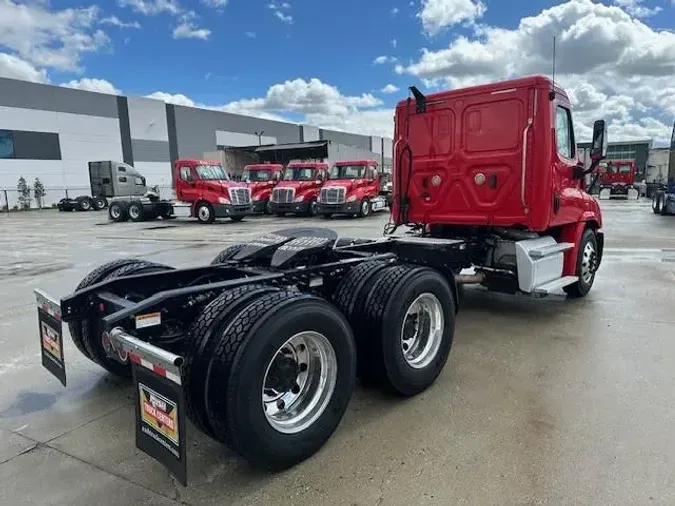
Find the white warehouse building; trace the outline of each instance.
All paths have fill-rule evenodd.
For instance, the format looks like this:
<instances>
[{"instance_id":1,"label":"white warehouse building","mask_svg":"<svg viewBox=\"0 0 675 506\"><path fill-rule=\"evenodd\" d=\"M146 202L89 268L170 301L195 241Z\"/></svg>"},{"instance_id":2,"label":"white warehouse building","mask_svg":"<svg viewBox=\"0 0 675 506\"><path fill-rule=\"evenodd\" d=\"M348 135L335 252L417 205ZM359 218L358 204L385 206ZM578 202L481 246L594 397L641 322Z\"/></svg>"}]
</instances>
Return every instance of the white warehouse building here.
<instances>
[{"instance_id":1,"label":"white warehouse building","mask_svg":"<svg viewBox=\"0 0 675 506\"><path fill-rule=\"evenodd\" d=\"M149 185L157 185L164 190L172 187L172 162L180 158L200 158L222 154L221 159L227 163L233 160L259 160L285 163L293 159L376 159L384 169L392 167L392 139L361 135L204 109L168 104L151 98L117 96L4 78L0 78L0 207L15 205L18 197L17 182L22 176L30 187L38 177L47 191L42 205L51 205L67 195L72 197L89 193L88 162L106 160L119 161L132 165L145 176ZM243 157L226 155L233 152L243 153ZM227 167L235 172L242 167Z\"/></svg>"}]
</instances>

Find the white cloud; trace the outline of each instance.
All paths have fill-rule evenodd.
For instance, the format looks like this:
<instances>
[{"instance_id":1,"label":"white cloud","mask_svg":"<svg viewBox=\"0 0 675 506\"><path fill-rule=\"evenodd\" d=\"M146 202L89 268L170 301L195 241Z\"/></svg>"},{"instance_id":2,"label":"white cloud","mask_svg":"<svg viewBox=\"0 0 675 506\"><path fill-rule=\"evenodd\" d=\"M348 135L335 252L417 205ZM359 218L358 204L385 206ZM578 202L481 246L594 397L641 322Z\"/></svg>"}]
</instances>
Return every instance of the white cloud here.
<instances>
[{"instance_id":1,"label":"white cloud","mask_svg":"<svg viewBox=\"0 0 675 506\"><path fill-rule=\"evenodd\" d=\"M388 94L397 92L399 89L398 87L392 84L388 84L380 90L382 93L386 93Z\"/></svg>"},{"instance_id":2,"label":"white cloud","mask_svg":"<svg viewBox=\"0 0 675 506\"><path fill-rule=\"evenodd\" d=\"M635 17L640 18L644 18L655 15L663 10L660 6L652 7L647 7L642 4L643 0L614 0L614 3L625 10L629 14Z\"/></svg>"},{"instance_id":3,"label":"white cloud","mask_svg":"<svg viewBox=\"0 0 675 506\"><path fill-rule=\"evenodd\" d=\"M245 31L245 35L250 38L256 38L256 33L251 31L247 31L246 33Z\"/></svg>"},{"instance_id":4,"label":"white cloud","mask_svg":"<svg viewBox=\"0 0 675 506\"><path fill-rule=\"evenodd\" d=\"M76 89L94 92L118 95L122 93L113 84L108 81L103 79L87 78L83 78L78 80L73 80L61 84L61 86Z\"/></svg>"},{"instance_id":5,"label":"white cloud","mask_svg":"<svg viewBox=\"0 0 675 506\"><path fill-rule=\"evenodd\" d=\"M47 7L39 4L20 4L10 0L1 0L0 5L0 46L4 46L24 60L38 67L48 67L66 71L78 71L81 57L85 53L97 52L107 46L109 39L103 31L94 27L100 12L98 7L55 9L51 10Z\"/></svg>"},{"instance_id":6,"label":"white cloud","mask_svg":"<svg viewBox=\"0 0 675 506\"><path fill-rule=\"evenodd\" d=\"M145 15L154 15L164 13L175 15L179 14L182 10L177 0L118 0L118 4L122 7L129 7L135 11Z\"/></svg>"},{"instance_id":7,"label":"white cloud","mask_svg":"<svg viewBox=\"0 0 675 506\"><path fill-rule=\"evenodd\" d=\"M419 59L406 65L397 65L396 72L416 76L427 86L445 85L452 88L530 74L551 74L553 34L557 36L556 78L582 105L575 118L583 138L588 138L593 119L604 117L609 121L609 139L617 139L640 134L639 138L653 135L657 143L670 136L671 117L663 116L664 110L675 114L675 105L662 90L675 91L672 78L675 73L675 33L655 30L618 7L595 3L590 0L570 0L523 19L513 30L486 25L476 26L474 36L457 36L445 49L435 50L423 49Z\"/></svg>"},{"instance_id":8,"label":"white cloud","mask_svg":"<svg viewBox=\"0 0 675 506\"><path fill-rule=\"evenodd\" d=\"M113 15L105 18L101 19L101 23L116 26L120 28L129 28L140 29L141 25L137 21L129 22L122 22L118 17Z\"/></svg>"},{"instance_id":9,"label":"white cloud","mask_svg":"<svg viewBox=\"0 0 675 506\"><path fill-rule=\"evenodd\" d=\"M393 48L396 48L397 46L397 39L392 39L390 42Z\"/></svg>"},{"instance_id":10,"label":"white cloud","mask_svg":"<svg viewBox=\"0 0 675 506\"><path fill-rule=\"evenodd\" d=\"M223 8L227 6L229 1L230 0L201 0L204 5L214 8Z\"/></svg>"},{"instance_id":11,"label":"white cloud","mask_svg":"<svg viewBox=\"0 0 675 506\"><path fill-rule=\"evenodd\" d=\"M47 72L43 69L39 69L30 63L16 56L4 53L0 53L0 77L8 78L40 83L48 82Z\"/></svg>"},{"instance_id":12,"label":"white cloud","mask_svg":"<svg viewBox=\"0 0 675 506\"><path fill-rule=\"evenodd\" d=\"M147 96L179 105L204 108L280 121L288 121L287 115L300 116L302 122L320 127L364 134L393 137L393 111L389 108L384 108L381 100L368 93L352 96L344 95L335 87L322 82L318 79L313 78L308 81L300 79L291 80L271 86L264 97L243 99L221 105L208 105L196 103L185 95L168 93L159 91Z\"/></svg>"},{"instance_id":13,"label":"white cloud","mask_svg":"<svg viewBox=\"0 0 675 506\"><path fill-rule=\"evenodd\" d=\"M203 28L196 27L192 21L183 21L178 25L174 28L172 34L174 39L188 39L192 38L206 40L211 36L211 30Z\"/></svg>"},{"instance_id":14,"label":"white cloud","mask_svg":"<svg viewBox=\"0 0 675 506\"><path fill-rule=\"evenodd\" d=\"M392 62L397 60L395 59L397 58L384 55L376 57L373 61L374 66L375 65L379 65L384 64L391 61Z\"/></svg>"},{"instance_id":15,"label":"white cloud","mask_svg":"<svg viewBox=\"0 0 675 506\"><path fill-rule=\"evenodd\" d=\"M437 35L443 29L464 22L477 20L482 17L487 8L481 0L422 0L422 9L418 14L426 33L431 36Z\"/></svg>"},{"instance_id":16,"label":"white cloud","mask_svg":"<svg viewBox=\"0 0 675 506\"><path fill-rule=\"evenodd\" d=\"M392 11L390 11L393 16L396 16L399 12L399 8L395 7L390 10Z\"/></svg>"},{"instance_id":17,"label":"white cloud","mask_svg":"<svg viewBox=\"0 0 675 506\"><path fill-rule=\"evenodd\" d=\"M292 15L287 12L291 9L291 5L289 2L285 2L279 3L274 0L268 4L268 8L272 10L275 16L284 23L291 24L293 23L293 19Z\"/></svg>"}]
</instances>

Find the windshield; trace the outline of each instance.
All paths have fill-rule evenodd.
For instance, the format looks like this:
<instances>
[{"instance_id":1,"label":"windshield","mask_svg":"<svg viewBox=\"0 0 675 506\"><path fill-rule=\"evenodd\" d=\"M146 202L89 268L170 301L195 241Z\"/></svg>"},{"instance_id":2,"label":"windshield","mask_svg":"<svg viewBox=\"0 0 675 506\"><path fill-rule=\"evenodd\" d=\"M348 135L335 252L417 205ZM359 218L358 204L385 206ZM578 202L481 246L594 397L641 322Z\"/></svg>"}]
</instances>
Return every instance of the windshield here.
<instances>
[{"instance_id":1,"label":"windshield","mask_svg":"<svg viewBox=\"0 0 675 506\"><path fill-rule=\"evenodd\" d=\"M309 168L295 167L293 168L287 168L284 173L284 181L309 181L314 179L314 168Z\"/></svg>"},{"instance_id":2,"label":"windshield","mask_svg":"<svg viewBox=\"0 0 675 506\"><path fill-rule=\"evenodd\" d=\"M618 165L617 168L617 172L620 173L629 173L630 171L630 165L624 164L626 165Z\"/></svg>"},{"instance_id":3,"label":"windshield","mask_svg":"<svg viewBox=\"0 0 675 506\"><path fill-rule=\"evenodd\" d=\"M267 170L255 169L252 170L248 169L244 169L242 176L242 180L250 182L267 182L271 180L271 171Z\"/></svg>"},{"instance_id":4,"label":"windshield","mask_svg":"<svg viewBox=\"0 0 675 506\"><path fill-rule=\"evenodd\" d=\"M195 168L200 180L230 180L229 174L224 169L221 165L197 165Z\"/></svg>"},{"instance_id":5,"label":"windshield","mask_svg":"<svg viewBox=\"0 0 675 506\"><path fill-rule=\"evenodd\" d=\"M331 167L330 176L329 176L331 180L344 179L363 179L365 175L366 167L361 165L349 166L336 166Z\"/></svg>"}]
</instances>

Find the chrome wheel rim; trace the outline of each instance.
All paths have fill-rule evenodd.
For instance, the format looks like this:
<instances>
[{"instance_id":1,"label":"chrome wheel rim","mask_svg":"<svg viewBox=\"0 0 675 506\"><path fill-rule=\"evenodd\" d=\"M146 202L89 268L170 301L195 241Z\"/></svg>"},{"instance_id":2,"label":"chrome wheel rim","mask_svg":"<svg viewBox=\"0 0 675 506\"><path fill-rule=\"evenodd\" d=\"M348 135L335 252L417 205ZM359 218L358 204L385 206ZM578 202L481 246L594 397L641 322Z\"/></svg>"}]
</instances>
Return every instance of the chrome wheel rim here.
<instances>
[{"instance_id":1,"label":"chrome wheel rim","mask_svg":"<svg viewBox=\"0 0 675 506\"><path fill-rule=\"evenodd\" d=\"M364 201L361 206L362 213L363 215L367 215L369 212L369 205L368 201Z\"/></svg>"},{"instance_id":2,"label":"chrome wheel rim","mask_svg":"<svg viewBox=\"0 0 675 506\"><path fill-rule=\"evenodd\" d=\"M596 253L594 245L589 241L585 246L582 254L581 271L581 276L583 280L586 284L590 283L595 273Z\"/></svg>"},{"instance_id":3,"label":"chrome wheel rim","mask_svg":"<svg viewBox=\"0 0 675 506\"><path fill-rule=\"evenodd\" d=\"M132 206L129 210L129 216L133 219L138 218L140 214L138 207L134 206Z\"/></svg>"},{"instance_id":4,"label":"chrome wheel rim","mask_svg":"<svg viewBox=\"0 0 675 506\"><path fill-rule=\"evenodd\" d=\"M90 207L90 203L87 201L83 201L82 204L83 209L88 210Z\"/></svg>"},{"instance_id":5,"label":"chrome wheel rim","mask_svg":"<svg viewBox=\"0 0 675 506\"><path fill-rule=\"evenodd\" d=\"M115 206L111 208L110 213L113 218L119 218L121 214L121 212L118 206Z\"/></svg>"},{"instance_id":6,"label":"chrome wheel rim","mask_svg":"<svg viewBox=\"0 0 675 506\"><path fill-rule=\"evenodd\" d=\"M430 293L423 293L416 298L409 307L403 319L401 330L401 346L404 359L412 368L419 369L426 367L435 359L441 344L444 330L444 318L442 306L437 297Z\"/></svg>"},{"instance_id":7,"label":"chrome wheel rim","mask_svg":"<svg viewBox=\"0 0 675 506\"><path fill-rule=\"evenodd\" d=\"M208 207L206 206L201 206L198 211L198 215L201 220L205 221L209 219L210 215L210 211Z\"/></svg>"},{"instance_id":8,"label":"chrome wheel rim","mask_svg":"<svg viewBox=\"0 0 675 506\"><path fill-rule=\"evenodd\" d=\"M304 431L322 415L331 399L336 386L338 364L334 348L324 335L314 331L305 331L292 336L278 350L266 369L262 389L262 407L268 423L279 432L287 434L294 434Z\"/></svg>"}]
</instances>

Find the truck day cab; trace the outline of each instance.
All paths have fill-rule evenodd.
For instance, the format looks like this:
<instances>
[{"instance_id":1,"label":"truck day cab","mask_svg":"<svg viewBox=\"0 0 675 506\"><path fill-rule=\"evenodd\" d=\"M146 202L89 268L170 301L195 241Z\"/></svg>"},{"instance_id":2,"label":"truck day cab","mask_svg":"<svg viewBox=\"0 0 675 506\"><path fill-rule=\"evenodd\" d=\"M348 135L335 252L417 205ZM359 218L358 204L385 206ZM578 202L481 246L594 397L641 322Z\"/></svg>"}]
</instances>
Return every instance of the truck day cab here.
<instances>
[{"instance_id":1,"label":"truck day cab","mask_svg":"<svg viewBox=\"0 0 675 506\"><path fill-rule=\"evenodd\" d=\"M380 195L380 175L378 171L378 163L374 160L343 160L335 162L330 171L328 181L322 186L317 205L317 213L328 219L335 214L347 214L365 218L373 211L377 211L385 208L387 204L386 199Z\"/></svg>"},{"instance_id":2,"label":"truck day cab","mask_svg":"<svg viewBox=\"0 0 675 506\"><path fill-rule=\"evenodd\" d=\"M137 259L119 259L99 266L82 280L74 292L59 301L36 289L43 366L67 385L62 335L65 322L78 350L110 373L134 381L137 447L164 464L181 483L187 484L186 419L215 440L222 442L256 467L280 470L313 456L332 435L344 415L356 381L405 397L418 395L434 383L447 362L454 338L460 284L480 284L489 289L538 297L564 289L570 297L585 297L592 287L603 251L602 219L597 201L584 190L584 179L607 154L606 122L595 121L589 169L578 162L570 104L565 92L548 79L536 76L425 96L412 86L414 96L396 105L392 227L408 227L407 233L394 235L396 228L386 228L387 236L379 239L340 238L334 230L310 227L280 230L225 248L210 264L181 269ZM153 398L162 398L166 409L146 409ZM366 163L349 174L364 177ZM460 272L470 266L474 274Z\"/></svg>"},{"instance_id":3,"label":"truck day cab","mask_svg":"<svg viewBox=\"0 0 675 506\"><path fill-rule=\"evenodd\" d=\"M599 198L602 200L614 198L620 198L632 200L636 200L640 194L635 186L636 170L636 165L634 160L614 160L606 163L604 167L601 166L597 169L599 181Z\"/></svg>"},{"instance_id":4,"label":"truck day cab","mask_svg":"<svg viewBox=\"0 0 675 506\"><path fill-rule=\"evenodd\" d=\"M284 172L282 181L277 184L273 191L269 206L269 212L281 217L288 213L306 216L312 216L316 214L318 197L321 187L327 179L328 165L322 162L290 162Z\"/></svg>"},{"instance_id":5,"label":"truck day cab","mask_svg":"<svg viewBox=\"0 0 675 506\"><path fill-rule=\"evenodd\" d=\"M273 189L280 180L284 171L283 165L279 164L254 164L245 166L241 178L247 185L251 192L254 213L269 213L269 204Z\"/></svg>"},{"instance_id":6,"label":"truck day cab","mask_svg":"<svg viewBox=\"0 0 675 506\"><path fill-rule=\"evenodd\" d=\"M218 161L187 159L179 159L174 164L174 177L177 200L191 204L190 217L196 217L201 223L211 223L217 218L229 218L234 221L240 221L253 210L251 191L245 183L236 182L231 179L229 174Z\"/></svg>"}]
</instances>

